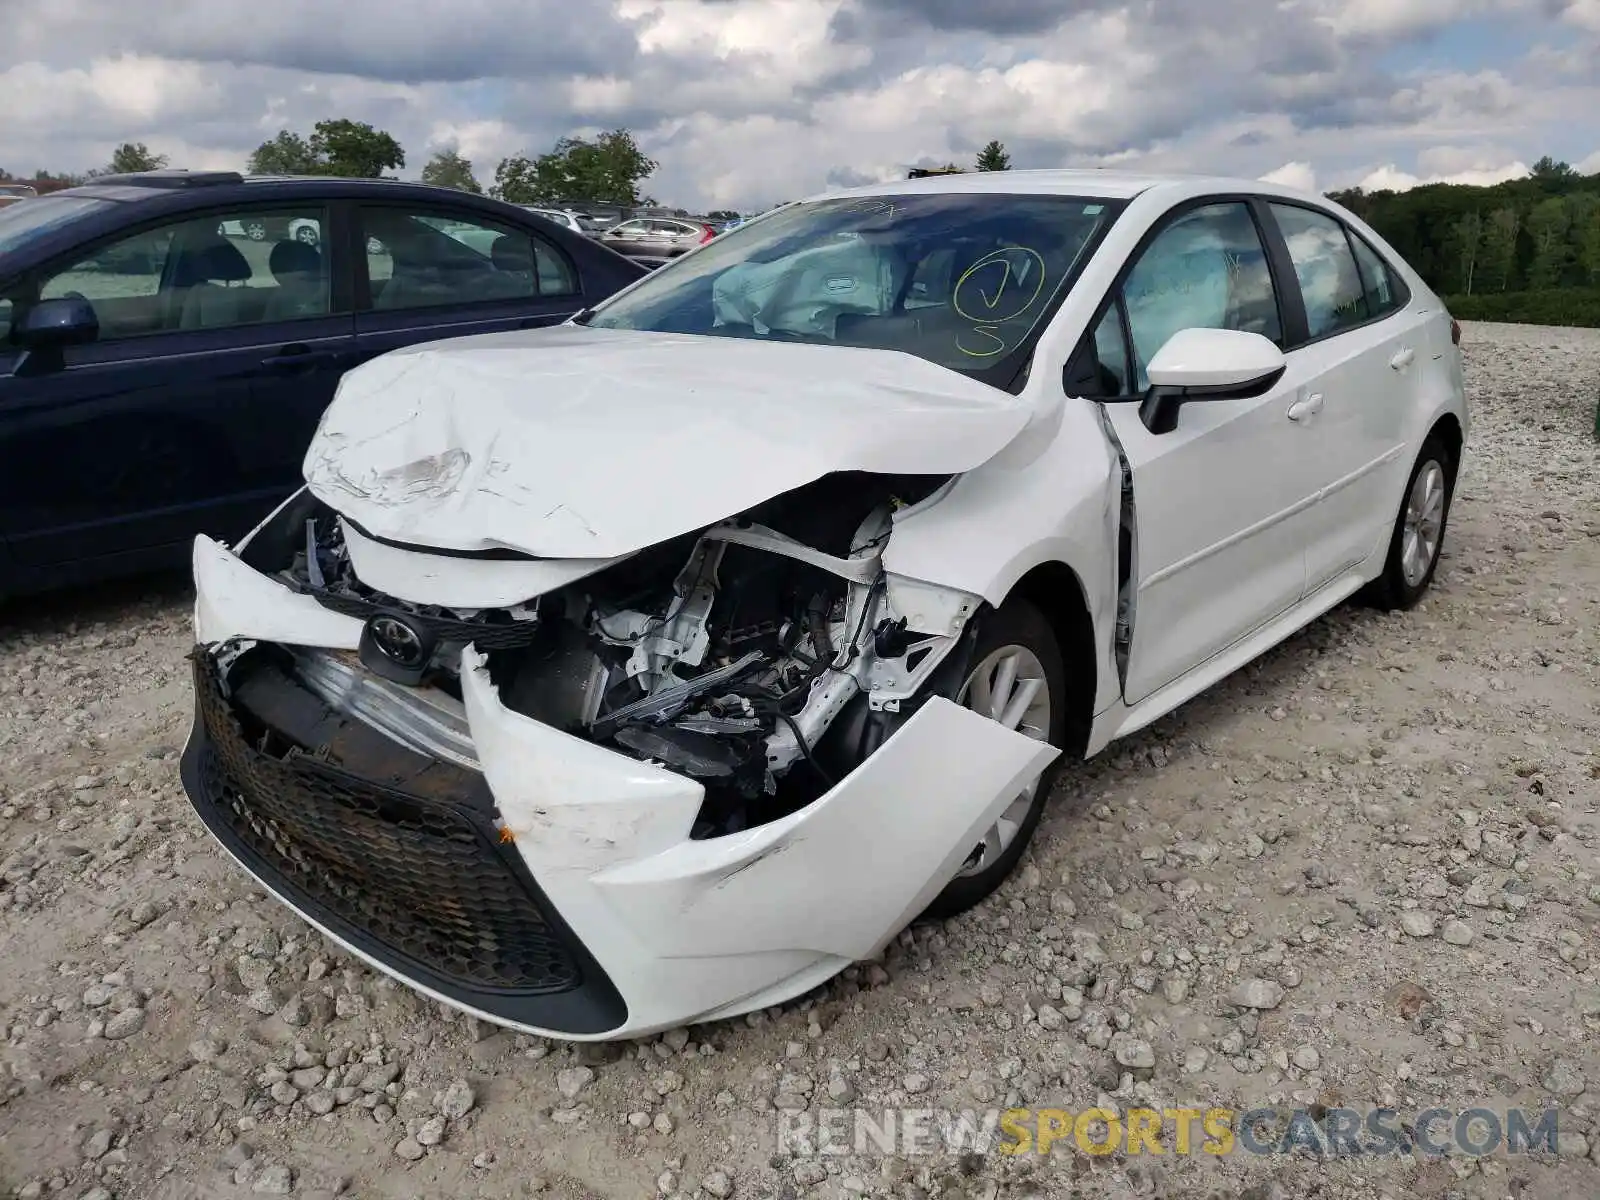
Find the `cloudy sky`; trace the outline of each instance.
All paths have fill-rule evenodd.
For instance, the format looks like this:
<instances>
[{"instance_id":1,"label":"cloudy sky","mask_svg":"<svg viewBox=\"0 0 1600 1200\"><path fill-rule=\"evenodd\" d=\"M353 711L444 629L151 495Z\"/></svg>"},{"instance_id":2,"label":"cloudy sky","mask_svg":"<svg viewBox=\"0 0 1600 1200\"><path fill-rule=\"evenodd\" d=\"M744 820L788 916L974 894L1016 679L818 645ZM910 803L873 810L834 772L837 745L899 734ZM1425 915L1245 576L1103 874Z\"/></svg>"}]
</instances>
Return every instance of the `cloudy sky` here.
<instances>
[{"instance_id":1,"label":"cloudy sky","mask_svg":"<svg viewBox=\"0 0 1600 1200\"><path fill-rule=\"evenodd\" d=\"M119 141L144 141L182 167L240 167L252 148L284 127L306 131L323 116L368 120L400 138L413 176L434 149L457 145L487 182L501 156L546 150L557 136L625 125L662 166L646 187L658 200L691 207L762 207L835 184L901 176L908 166L970 158L991 137L1007 143L1016 167L1117 166L1264 176L1323 189L1353 185L1404 187L1421 180L1491 181L1520 174L1543 153L1600 172L1600 0L448 0L47 0L0 0L0 166L17 174L101 166Z\"/></svg>"}]
</instances>

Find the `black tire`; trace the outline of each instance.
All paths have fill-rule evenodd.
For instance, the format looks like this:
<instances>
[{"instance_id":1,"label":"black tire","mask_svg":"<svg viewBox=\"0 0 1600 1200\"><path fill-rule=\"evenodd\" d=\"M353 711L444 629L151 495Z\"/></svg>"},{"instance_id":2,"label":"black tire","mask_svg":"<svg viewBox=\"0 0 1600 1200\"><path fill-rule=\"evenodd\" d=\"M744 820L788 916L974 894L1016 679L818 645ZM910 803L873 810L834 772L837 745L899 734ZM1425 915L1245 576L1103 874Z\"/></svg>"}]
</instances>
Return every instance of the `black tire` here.
<instances>
[{"instance_id":1,"label":"black tire","mask_svg":"<svg viewBox=\"0 0 1600 1200\"><path fill-rule=\"evenodd\" d=\"M1362 601L1384 611L1404 611L1416 606L1431 584L1441 556L1451 507L1458 465L1448 445L1435 432L1426 439L1406 483L1394 524L1382 574L1361 592ZM1425 573L1414 580L1408 579L1404 565L1407 509L1418 481L1432 463L1442 471L1444 490L1436 543Z\"/></svg>"},{"instance_id":2,"label":"black tire","mask_svg":"<svg viewBox=\"0 0 1600 1200\"><path fill-rule=\"evenodd\" d=\"M990 654L1009 645L1019 645L1031 651L1041 664L1050 692L1050 744L1060 747L1065 744L1068 695L1064 660L1054 630L1038 609L1022 598L1011 598L983 618L969 658L970 665L947 690L951 700L958 696L970 672ZM1031 805L1012 842L994 862L976 874L956 876L931 902L919 920L943 920L970 909L992 894L1014 869L1030 843L1046 805L1051 787L1064 759L1059 755L1045 770L1034 793Z\"/></svg>"}]
</instances>

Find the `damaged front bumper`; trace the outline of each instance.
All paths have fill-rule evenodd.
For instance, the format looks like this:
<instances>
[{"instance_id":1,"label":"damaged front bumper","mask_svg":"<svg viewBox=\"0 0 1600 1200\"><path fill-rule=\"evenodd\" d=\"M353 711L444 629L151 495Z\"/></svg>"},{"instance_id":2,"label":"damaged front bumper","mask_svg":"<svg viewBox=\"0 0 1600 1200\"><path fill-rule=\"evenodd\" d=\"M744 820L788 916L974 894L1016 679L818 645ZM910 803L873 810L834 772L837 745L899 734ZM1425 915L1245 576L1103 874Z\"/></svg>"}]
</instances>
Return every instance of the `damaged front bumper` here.
<instances>
[{"instance_id":1,"label":"damaged front bumper","mask_svg":"<svg viewBox=\"0 0 1600 1200\"><path fill-rule=\"evenodd\" d=\"M427 753L427 742L340 717L288 667L295 645L354 650L361 622L320 607L298 613L296 595L203 538L196 544L196 722L182 764L190 801L216 839L275 896L347 950L437 1000L522 1031L578 1040L630 1037L765 1007L807 991L854 961L872 957L940 891L1009 801L1058 751L938 697L923 702L859 767L805 808L748 830L707 839L689 836L705 794L701 783L533 720L503 705L485 659L472 645L461 652L459 713L471 754Z\"/></svg>"}]
</instances>

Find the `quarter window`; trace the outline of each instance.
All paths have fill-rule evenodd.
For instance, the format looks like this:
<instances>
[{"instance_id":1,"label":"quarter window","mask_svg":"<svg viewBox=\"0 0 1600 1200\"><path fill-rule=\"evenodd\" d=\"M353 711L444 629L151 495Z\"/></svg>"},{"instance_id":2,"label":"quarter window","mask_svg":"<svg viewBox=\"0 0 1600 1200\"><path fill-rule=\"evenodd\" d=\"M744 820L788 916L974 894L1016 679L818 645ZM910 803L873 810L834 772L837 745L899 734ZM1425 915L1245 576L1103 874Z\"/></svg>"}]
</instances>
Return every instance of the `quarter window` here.
<instances>
[{"instance_id":1,"label":"quarter window","mask_svg":"<svg viewBox=\"0 0 1600 1200\"><path fill-rule=\"evenodd\" d=\"M146 230L101 247L40 279L39 299L81 296L96 310L102 341L147 334L236 327L327 315L330 311L330 282L322 250L324 220L322 209L216 213Z\"/></svg>"},{"instance_id":2,"label":"quarter window","mask_svg":"<svg viewBox=\"0 0 1600 1200\"><path fill-rule=\"evenodd\" d=\"M1242 202L1224 202L1197 208L1180 216L1160 232L1142 254L1125 280L1123 295L1135 358L1133 392L1148 389L1147 365L1171 336L1186 328L1220 328L1258 333L1281 345L1282 335L1278 304L1264 247L1248 207Z\"/></svg>"},{"instance_id":3,"label":"quarter window","mask_svg":"<svg viewBox=\"0 0 1600 1200\"><path fill-rule=\"evenodd\" d=\"M1117 305L1112 304L1096 328L1094 334L1095 358L1098 364L1103 387L1107 389L1105 394L1112 397L1129 394L1132 389L1121 315Z\"/></svg>"},{"instance_id":4,"label":"quarter window","mask_svg":"<svg viewBox=\"0 0 1600 1200\"><path fill-rule=\"evenodd\" d=\"M576 295L578 291L576 275L563 253L531 233L483 217L375 206L362 209L373 308L379 310L449 307L487 302Z\"/></svg>"},{"instance_id":5,"label":"quarter window","mask_svg":"<svg viewBox=\"0 0 1600 1200\"><path fill-rule=\"evenodd\" d=\"M1330 216L1300 206L1277 204L1270 205L1288 249L1304 301L1310 338L1317 339L1367 321L1371 315L1359 272L1342 224Z\"/></svg>"},{"instance_id":6,"label":"quarter window","mask_svg":"<svg viewBox=\"0 0 1600 1200\"><path fill-rule=\"evenodd\" d=\"M1366 305L1372 318L1384 316L1399 309L1405 302L1401 288L1389 266L1363 238L1351 231L1349 237L1361 275Z\"/></svg>"}]
</instances>

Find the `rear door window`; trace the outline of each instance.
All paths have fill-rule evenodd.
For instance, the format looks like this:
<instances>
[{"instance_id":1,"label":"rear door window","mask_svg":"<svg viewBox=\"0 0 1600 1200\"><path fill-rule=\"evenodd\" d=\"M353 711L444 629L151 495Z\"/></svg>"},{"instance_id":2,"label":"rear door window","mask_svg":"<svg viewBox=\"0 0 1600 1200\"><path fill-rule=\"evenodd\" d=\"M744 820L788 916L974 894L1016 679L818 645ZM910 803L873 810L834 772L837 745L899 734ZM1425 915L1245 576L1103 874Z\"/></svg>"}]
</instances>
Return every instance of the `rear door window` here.
<instances>
[{"instance_id":1,"label":"rear door window","mask_svg":"<svg viewBox=\"0 0 1600 1200\"><path fill-rule=\"evenodd\" d=\"M1310 338L1314 340L1365 322L1371 316L1361 276L1342 224L1331 216L1299 206L1273 203L1269 205L1287 246L1304 302Z\"/></svg>"},{"instance_id":2,"label":"rear door window","mask_svg":"<svg viewBox=\"0 0 1600 1200\"><path fill-rule=\"evenodd\" d=\"M550 242L530 232L472 213L456 213L373 205L360 210L367 246L367 263L373 310L451 307L512 300L575 295L578 291L577 275L566 255Z\"/></svg>"}]
</instances>

